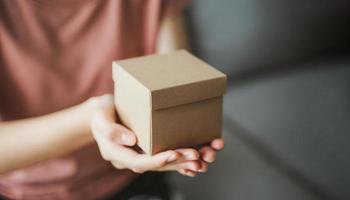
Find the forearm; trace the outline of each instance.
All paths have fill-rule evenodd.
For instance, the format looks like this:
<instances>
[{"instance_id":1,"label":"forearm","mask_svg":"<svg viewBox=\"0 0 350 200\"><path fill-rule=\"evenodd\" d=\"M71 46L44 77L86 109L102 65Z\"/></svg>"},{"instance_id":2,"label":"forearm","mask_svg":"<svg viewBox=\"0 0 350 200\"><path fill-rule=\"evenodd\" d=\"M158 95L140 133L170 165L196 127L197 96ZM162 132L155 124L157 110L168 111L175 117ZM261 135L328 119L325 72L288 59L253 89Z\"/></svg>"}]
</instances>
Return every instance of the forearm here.
<instances>
[{"instance_id":1,"label":"forearm","mask_svg":"<svg viewBox=\"0 0 350 200\"><path fill-rule=\"evenodd\" d=\"M166 53L179 49L185 49L189 50L189 47L187 33L185 23L185 19L183 15L179 14L180 15L177 15L165 18L161 24L158 34L156 53Z\"/></svg>"},{"instance_id":2,"label":"forearm","mask_svg":"<svg viewBox=\"0 0 350 200\"><path fill-rule=\"evenodd\" d=\"M91 103L87 103L85 102L74 107L61 111L39 117L0 123L0 173L27 166L47 159L64 155L73 151L93 141L89 128L89 122L91 114Z\"/></svg>"}]
</instances>

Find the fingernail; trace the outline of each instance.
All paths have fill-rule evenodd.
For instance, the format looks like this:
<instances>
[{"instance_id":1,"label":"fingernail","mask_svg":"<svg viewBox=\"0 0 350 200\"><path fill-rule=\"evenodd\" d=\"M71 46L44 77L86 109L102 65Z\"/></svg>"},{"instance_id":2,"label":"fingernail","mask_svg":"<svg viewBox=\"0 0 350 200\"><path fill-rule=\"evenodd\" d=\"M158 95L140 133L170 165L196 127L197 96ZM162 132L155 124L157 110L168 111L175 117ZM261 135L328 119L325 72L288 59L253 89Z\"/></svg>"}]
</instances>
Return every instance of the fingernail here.
<instances>
[{"instance_id":1,"label":"fingernail","mask_svg":"<svg viewBox=\"0 0 350 200\"><path fill-rule=\"evenodd\" d=\"M208 156L205 160L209 163L213 163L215 161L215 157L209 157L208 159Z\"/></svg>"},{"instance_id":2,"label":"fingernail","mask_svg":"<svg viewBox=\"0 0 350 200\"><path fill-rule=\"evenodd\" d=\"M186 152L185 154L185 158L188 159L196 159L196 156L194 154L190 152Z\"/></svg>"},{"instance_id":3,"label":"fingernail","mask_svg":"<svg viewBox=\"0 0 350 200\"><path fill-rule=\"evenodd\" d=\"M193 178L197 175L193 174L189 174L188 176L192 178Z\"/></svg>"},{"instance_id":4,"label":"fingernail","mask_svg":"<svg viewBox=\"0 0 350 200\"><path fill-rule=\"evenodd\" d=\"M121 139L124 144L131 144L129 145L133 144L133 140L132 136L131 136L127 133L123 133Z\"/></svg>"},{"instance_id":5,"label":"fingernail","mask_svg":"<svg viewBox=\"0 0 350 200\"><path fill-rule=\"evenodd\" d=\"M206 172L206 170L204 169L200 169L196 171L200 172Z\"/></svg>"},{"instance_id":6,"label":"fingernail","mask_svg":"<svg viewBox=\"0 0 350 200\"><path fill-rule=\"evenodd\" d=\"M206 159L204 160L208 163L213 163L215 161L212 159Z\"/></svg>"},{"instance_id":7,"label":"fingernail","mask_svg":"<svg viewBox=\"0 0 350 200\"><path fill-rule=\"evenodd\" d=\"M186 166L188 166L188 169L190 169L194 171L197 171L198 169L198 168L194 163L190 163Z\"/></svg>"},{"instance_id":8,"label":"fingernail","mask_svg":"<svg viewBox=\"0 0 350 200\"><path fill-rule=\"evenodd\" d=\"M203 165L201 168L196 171L201 172L207 172L208 168L207 167L203 167Z\"/></svg>"},{"instance_id":9,"label":"fingernail","mask_svg":"<svg viewBox=\"0 0 350 200\"><path fill-rule=\"evenodd\" d=\"M175 160L176 160L177 156L176 154L173 154L168 157L167 162L171 162Z\"/></svg>"}]
</instances>

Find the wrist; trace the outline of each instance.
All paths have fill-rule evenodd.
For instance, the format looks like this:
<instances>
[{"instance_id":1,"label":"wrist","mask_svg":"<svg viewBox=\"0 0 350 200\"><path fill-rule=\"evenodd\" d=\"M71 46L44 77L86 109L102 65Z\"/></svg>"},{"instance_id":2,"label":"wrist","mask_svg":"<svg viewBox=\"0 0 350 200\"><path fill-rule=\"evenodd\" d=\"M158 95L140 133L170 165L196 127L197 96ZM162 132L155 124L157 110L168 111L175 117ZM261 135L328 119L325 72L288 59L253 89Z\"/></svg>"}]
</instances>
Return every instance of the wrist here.
<instances>
[{"instance_id":1,"label":"wrist","mask_svg":"<svg viewBox=\"0 0 350 200\"><path fill-rule=\"evenodd\" d=\"M96 96L98 97L93 97L84 102L82 106L85 111L86 115L85 120L88 125L90 125L93 118L95 114L102 111L107 112L114 112L115 109L114 104L114 99L112 95L110 95L106 94L108 95Z\"/></svg>"}]
</instances>

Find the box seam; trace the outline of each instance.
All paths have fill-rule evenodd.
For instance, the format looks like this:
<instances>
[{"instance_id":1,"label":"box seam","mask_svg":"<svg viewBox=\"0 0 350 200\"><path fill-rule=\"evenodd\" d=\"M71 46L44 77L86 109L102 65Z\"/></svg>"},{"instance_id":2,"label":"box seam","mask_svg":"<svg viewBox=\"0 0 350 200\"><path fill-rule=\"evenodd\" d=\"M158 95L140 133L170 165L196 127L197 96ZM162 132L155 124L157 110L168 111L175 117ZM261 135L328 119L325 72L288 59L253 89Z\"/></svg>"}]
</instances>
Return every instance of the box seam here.
<instances>
[{"instance_id":1,"label":"box seam","mask_svg":"<svg viewBox=\"0 0 350 200\"><path fill-rule=\"evenodd\" d=\"M176 85L169 87L153 90L152 90L148 88L147 89L152 92L151 93L160 91L168 89L172 89L174 88L181 87L193 84L198 84L203 83L209 81L224 79L225 79L225 82L227 82L227 76L225 76L227 75L223 76L207 79L199 81L196 81L188 83ZM227 93L226 92L226 87L225 90L223 94Z\"/></svg>"},{"instance_id":2,"label":"box seam","mask_svg":"<svg viewBox=\"0 0 350 200\"><path fill-rule=\"evenodd\" d=\"M171 108L175 108L181 106L190 104L195 103L199 103L203 101L206 101L212 99L221 97L221 98L225 97L222 95L218 95L214 96L207 98L196 101L190 102L188 103L180 104L172 106L155 109L150 110L153 111L157 111Z\"/></svg>"}]
</instances>

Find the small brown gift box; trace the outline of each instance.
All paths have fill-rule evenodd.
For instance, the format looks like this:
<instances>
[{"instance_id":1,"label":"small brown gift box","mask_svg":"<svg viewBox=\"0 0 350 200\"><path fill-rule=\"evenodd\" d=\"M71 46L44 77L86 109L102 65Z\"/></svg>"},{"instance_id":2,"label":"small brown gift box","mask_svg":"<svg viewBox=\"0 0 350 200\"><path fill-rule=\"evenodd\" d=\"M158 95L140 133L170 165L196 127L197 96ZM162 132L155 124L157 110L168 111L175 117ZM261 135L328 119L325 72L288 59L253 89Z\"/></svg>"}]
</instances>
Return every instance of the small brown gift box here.
<instances>
[{"instance_id":1,"label":"small brown gift box","mask_svg":"<svg viewBox=\"0 0 350 200\"><path fill-rule=\"evenodd\" d=\"M115 85L115 103L118 114L122 123L127 127L134 131L138 139L137 143L144 152L150 155L166 150L187 147L191 147L208 142L216 138L220 137L222 128L222 107L223 95L226 89L226 75L210 66L183 49L169 54L159 55L152 55L117 61L113 62L113 77Z\"/></svg>"}]
</instances>

